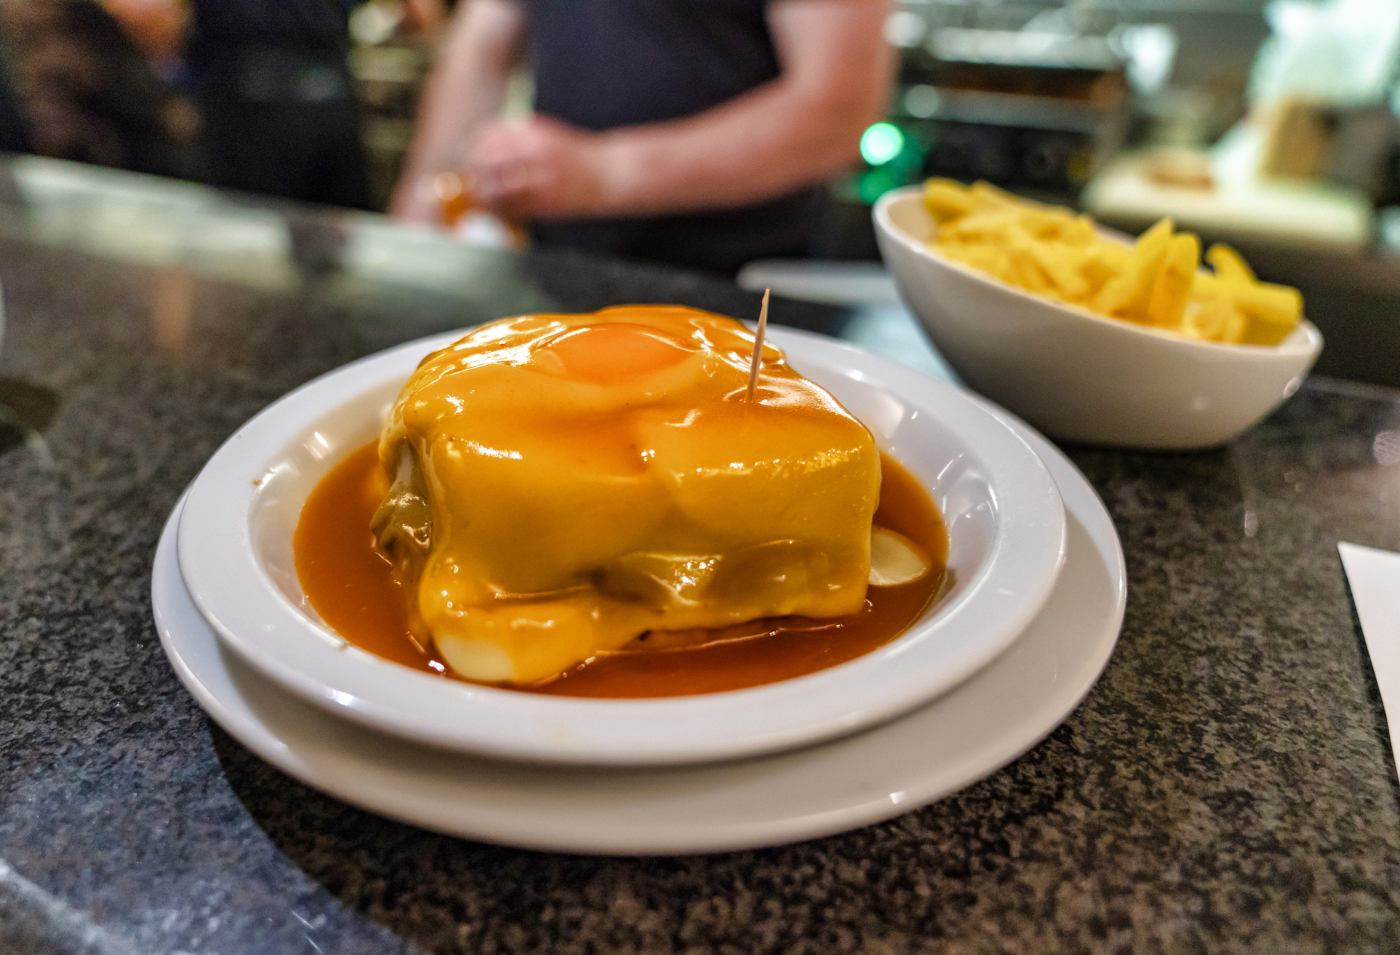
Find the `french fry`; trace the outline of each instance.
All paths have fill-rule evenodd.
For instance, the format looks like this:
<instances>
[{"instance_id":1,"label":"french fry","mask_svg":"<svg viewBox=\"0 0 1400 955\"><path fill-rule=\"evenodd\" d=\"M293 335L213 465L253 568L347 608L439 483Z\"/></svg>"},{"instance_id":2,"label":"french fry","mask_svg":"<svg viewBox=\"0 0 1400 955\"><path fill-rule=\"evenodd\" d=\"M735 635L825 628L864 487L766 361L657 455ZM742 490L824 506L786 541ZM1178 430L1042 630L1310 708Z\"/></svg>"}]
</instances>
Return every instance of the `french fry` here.
<instances>
[{"instance_id":1,"label":"french fry","mask_svg":"<svg viewBox=\"0 0 1400 955\"><path fill-rule=\"evenodd\" d=\"M980 180L973 183L969 190L973 197L983 205L992 206L1002 206L1018 208L1033 208L1038 207L1042 205L1025 199Z\"/></svg>"},{"instance_id":2,"label":"french fry","mask_svg":"<svg viewBox=\"0 0 1400 955\"><path fill-rule=\"evenodd\" d=\"M1074 246L1091 246L1100 240L1093 221L1086 216L1081 215L1075 217L1066 227L1062 237L1063 241Z\"/></svg>"},{"instance_id":3,"label":"french fry","mask_svg":"<svg viewBox=\"0 0 1400 955\"><path fill-rule=\"evenodd\" d=\"M1095 310L1107 316L1171 331L1189 338L1215 342L1272 345L1282 341L1301 320L1303 305L1300 293L1290 287L1260 282L1241 256L1226 244L1212 245L1202 258L1200 239L1189 233L1176 233L1170 218L1156 223L1129 246L1101 235L1090 217L1059 207L1028 201L981 181L968 186L946 179L930 179L924 186L924 206L938 227L929 245L949 258L1034 294Z\"/></svg>"},{"instance_id":4,"label":"french fry","mask_svg":"<svg viewBox=\"0 0 1400 955\"><path fill-rule=\"evenodd\" d=\"M1170 237L1159 269L1154 279L1150 302L1147 311L1147 319L1150 324L1162 328L1179 328L1191 294L1194 276L1200 260L1200 242L1196 236L1189 234L1178 234Z\"/></svg>"},{"instance_id":5,"label":"french fry","mask_svg":"<svg viewBox=\"0 0 1400 955\"><path fill-rule=\"evenodd\" d=\"M935 222L941 223L958 219L974 211L976 203L961 185L950 180L930 179L924 186L923 198L925 207Z\"/></svg>"},{"instance_id":6,"label":"french fry","mask_svg":"<svg viewBox=\"0 0 1400 955\"><path fill-rule=\"evenodd\" d=\"M1000 242L1005 241L1008 236L1021 233L1018 224L1020 214L1013 210L978 210L946 225L941 228L939 241L964 244L973 243Z\"/></svg>"},{"instance_id":7,"label":"french fry","mask_svg":"<svg viewBox=\"0 0 1400 955\"><path fill-rule=\"evenodd\" d=\"M1265 283L1256 283L1248 285L1241 285L1231 289L1230 293L1246 315L1260 323L1290 328L1297 324L1302 310L1301 294L1295 288Z\"/></svg>"},{"instance_id":8,"label":"french fry","mask_svg":"<svg viewBox=\"0 0 1400 955\"><path fill-rule=\"evenodd\" d=\"M1130 256L1128 268L1104 286L1094 301L1095 309L1107 315L1144 323L1148 322L1148 310L1155 278L1163 262L1172 234L1171 219L1162 219L1137 240Z\"/></svg>"},{"instance_id":9,"label":"french fry","mask_svg":"<svg viewBox=\"0 0 1400 955\"><path fill-rule=\"evenodd\" d=\"M1070 302L1081 301L1088 295L1088 282L1076 267L1076 261L1068 251L1047 243L1027 243L1025 247L1034 259L1038 267L1048 278L1058 297Z\"/></svg>"},{"instance_id":10,"label":"french fry","mask_svg":"<svg viewBox=\"0 0 1400 955\"><path fill-rule=\"evenodd\" d=\"M1232 248L1222 243L1217 243L1212 245L1205 255L1206 262L1211 266L1216 275L1224 279L1244 283L1253 283L1257 281L1255 274L1241 256Z\"/></svg>"},{"instance_id":11,"label":"french fry","mask_svg":"<svg viewBox=\"0 0 1400 955\"><path fill-rule=\"evenodd\" d=\"M1125 248L1112 244L1093 247L1084 251L1079 261L1078 271L1085 278L1089 292L1079 301L1086 303L1094 298L1104 285L1120 273L1127 265L1129 254Z\"/></svg>"},{"instance_id":12,"label":"french fry","mask_svg":"<svg viewBox=\"0 0 1400 955\"><path fill-rule=\"evenodd\" d=\"M1007 260L1011 279L1014 284L1033 292L1045 294L1051 290L1052 284L1049 277L1040 266L1032 250L1032 244L1028 239L1022 238L1011 243L1007 250Z\"/></svg>"}]
</instances>

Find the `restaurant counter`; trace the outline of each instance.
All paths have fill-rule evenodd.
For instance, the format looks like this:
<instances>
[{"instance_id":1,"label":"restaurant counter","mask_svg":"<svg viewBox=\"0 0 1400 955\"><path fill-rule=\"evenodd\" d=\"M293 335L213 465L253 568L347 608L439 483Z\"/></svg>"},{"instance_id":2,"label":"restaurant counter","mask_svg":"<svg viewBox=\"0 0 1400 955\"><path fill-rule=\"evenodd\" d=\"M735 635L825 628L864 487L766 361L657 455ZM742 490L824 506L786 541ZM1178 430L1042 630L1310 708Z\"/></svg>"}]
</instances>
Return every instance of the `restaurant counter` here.
<instances>
[{"instance_id":1,"label":"restaurant counter","mask_svg":"<svg viewBox=\"0 0 1400 955\"><path fill-rule=\"evenodd\" d=\"M1130 595L1120 642L1101 680L1059 730L1007 768L925 809L848 834L770 850L684 858L594 858L518 851L439 836L361 812L306 788L256 759L206 718L167 665L151 621L150 570L158 533L182 490L221 441L260 407L324 370L405 340L532 309L588 310L625 302L676 302L752 318L759 299L722 280L570 254L490 252L395 228L377 217L269 204L193 186L29 159L0 161L0 278L7 317L0 357L0 944L5 953L323 953L672 951L1384 951L1400 937L1400 798L1382 712L1337 555L1337 540L1400 549L1400 393L1316 378L1255 431L1225 449L1185 455L1066 448L1110 509L1126 553ZM854 339L925 368L935 367L911 320L888 316L878 329L841 310L775 300L773 320Z\"/></svg>"}]
</instances>

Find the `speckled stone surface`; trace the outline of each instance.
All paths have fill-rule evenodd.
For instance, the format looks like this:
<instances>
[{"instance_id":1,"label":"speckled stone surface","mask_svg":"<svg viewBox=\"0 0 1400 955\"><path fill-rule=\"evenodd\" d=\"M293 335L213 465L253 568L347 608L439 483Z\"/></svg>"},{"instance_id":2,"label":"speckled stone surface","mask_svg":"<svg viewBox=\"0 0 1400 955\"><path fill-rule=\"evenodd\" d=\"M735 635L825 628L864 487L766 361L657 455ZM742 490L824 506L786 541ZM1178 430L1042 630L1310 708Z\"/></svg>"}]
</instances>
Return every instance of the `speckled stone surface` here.
<instances>
[{"instance_id":1,"label":"speckled stone surface","mask_svg":"<svg viewBox=\"0 0 1400 955\"><path fill-rule=\"evenodd\" d=\"M1400 394L1316 380L1249 437L1222 451L1179 456L1069 449L1109 506L1126 549L1131 591L1122 639L1101 681L1060 730L1012 766L938 804L864 831L778 849L707 857L640 860L542 855L443 838L351 809L288 780L212 726L165 665L150 619L149 571L157 534L176 497L217 444L253 412L308 377L401 340L521 310L663 299L748 314L756 300L724 282L573 257L493 255L389 233L371 220L343 220L225 204L197 188L139 184L98 204L75 172L23 165L0 168L0 275L9 320L0 352L0 953L89 953L790 952L1384 952L1400 950L1400 800L1381 709L1334 546L1341 539L1400 550ZM840 334L839 312L784 304L786 320Z\"/></svg>"}]
</instances>

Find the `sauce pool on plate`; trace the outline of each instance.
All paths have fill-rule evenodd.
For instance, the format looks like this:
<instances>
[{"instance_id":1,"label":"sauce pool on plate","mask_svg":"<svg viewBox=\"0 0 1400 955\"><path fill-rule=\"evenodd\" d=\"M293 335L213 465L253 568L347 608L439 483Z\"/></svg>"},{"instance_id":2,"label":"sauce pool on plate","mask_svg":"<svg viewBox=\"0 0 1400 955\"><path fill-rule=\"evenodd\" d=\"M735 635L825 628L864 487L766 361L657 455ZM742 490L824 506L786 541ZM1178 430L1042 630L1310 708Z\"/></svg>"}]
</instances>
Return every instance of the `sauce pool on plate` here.
<instances>
[{"instance_id":1,"label":"sauce pool on plate","mask_svg":"<svg viewBox=\"0 0 1400 955\"><path fill-rule=\"evenodd\" d=\"M861 613L826 619L795 617L770 618L697 633L644 635L618 651L598 655L546 683L510 688L522 692L583 697L626 698L679 696L744 688L788 679L846 662L888 643L910 626L941 591L946 574L947 534L939 512L917 479L888 455L881 455L882 481L875 523L904 535L921 547L933 568L917 580L895 587L870 587ZM302 510L293 541L297 570L308 601L325 622L350 644L401 665L445 676L448 668L411 636L405 597L389 562L375 545L369 522L386 495L387 481L378 462L376 443L370 443L341 461L313 490Z\"/></svg>"}]
</instances>

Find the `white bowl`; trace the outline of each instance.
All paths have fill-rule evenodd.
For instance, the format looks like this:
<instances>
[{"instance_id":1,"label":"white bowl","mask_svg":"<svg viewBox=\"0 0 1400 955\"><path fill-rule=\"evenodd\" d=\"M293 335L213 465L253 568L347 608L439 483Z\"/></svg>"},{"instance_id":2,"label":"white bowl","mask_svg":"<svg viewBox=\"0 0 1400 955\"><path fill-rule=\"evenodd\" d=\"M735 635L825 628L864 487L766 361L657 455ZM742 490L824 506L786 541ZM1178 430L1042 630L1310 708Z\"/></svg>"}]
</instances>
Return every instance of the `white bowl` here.
<instances>
[{"instance_id":1,"label":"white bowl","mask_svg":"<svg viewBox=\"0 0 1400 955\"><path fill-rule=\"evenodd\" d=\"M892 363L873 381L869 356L829 339L779 329L772 335L798 368L827 387L872 429L880 443L930 486L949 526L951 586L908 632L885 647L838 667L776 684L725 693L657 700L595 700L525 694L444 679L398 666L349 645L321 621L307 603L295 570L291 541L294 524L311 488L338 460L376 436L385 410L422 356L455 340L455 334L414 342L348 365L283 397L243 426L216 452L191 487L178 534L178 560L190 596L226 646L270 679L307 700L375 728L455 750L528 761L604 765L634 765L696 762L775 751L836 736L895 717L955 686L1010 646L1047 600L1064 555L1065 521L1058 491L1042 461L1016 432L969 395Z\"/></svg>"},{"instance_id":2,"label":"white bowl","mask_svg":"<svg viewBox=\"0 0 1400 955\"><path fill-rule=\"evenodd\" d=\"M1029 293L942 256L926 247L936 227L923 205L919 186L889 192L878 201L873 212L879 248L904 300L948 362L967 384L1056 438L1097 444L1156 449L1208 448L1228 442L1261 420L1298 389L1322 348L1321 334L1306 320L1278 346L1226 345L1196 341L1167 332L1105 317Z\"/></svg>"}]
</instances>

